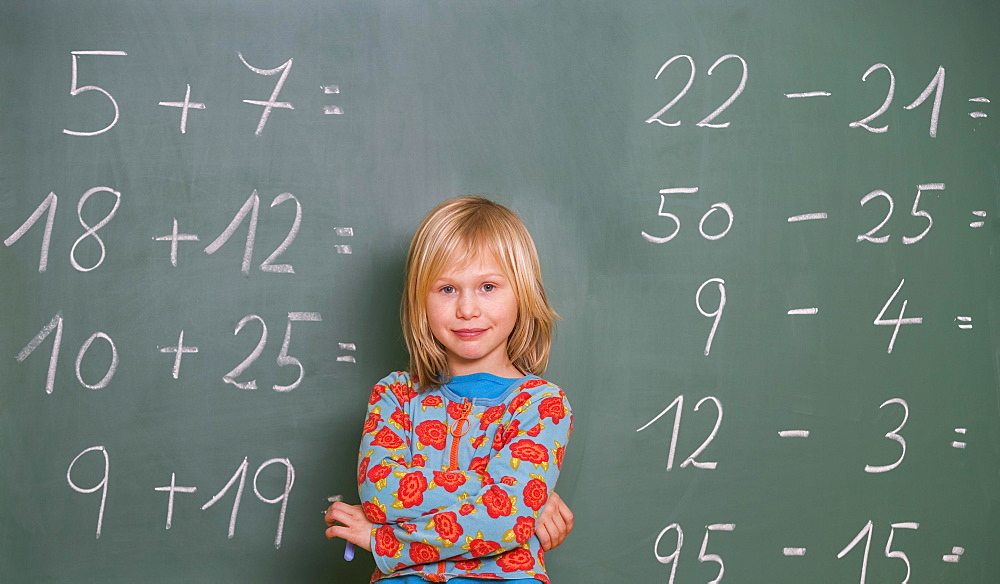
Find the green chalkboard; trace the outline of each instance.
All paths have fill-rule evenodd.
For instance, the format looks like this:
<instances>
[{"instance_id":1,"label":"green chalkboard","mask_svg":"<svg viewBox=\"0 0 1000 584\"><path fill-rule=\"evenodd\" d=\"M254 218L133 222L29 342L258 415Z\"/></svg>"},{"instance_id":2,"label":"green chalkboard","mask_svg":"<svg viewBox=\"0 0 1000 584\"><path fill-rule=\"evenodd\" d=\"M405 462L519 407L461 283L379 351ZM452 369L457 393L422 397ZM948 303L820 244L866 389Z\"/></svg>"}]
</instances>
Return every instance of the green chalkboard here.
<instances>
[{"instance_id":1,"label":"green chalkboard","mask_svg":"<svg viewBox=\"0 0 1000 584\"><path fill-rule=\"evenodd\" d=\"M1000 222L1000 5L990 1L548 1L12 1L0 5L0 582L364 582L374 566L369 555L345 563L342 544L325 540L320 513L332 493L353 498L357 446L370 384L406 363L397 317L405 248L420 218L439 201L465 193L487 194L520 212L535 237L560 324L548 377L566 389L576 412L576 430L557 489L576 513L576 531L547 558L556 583L642 582L997 582L1000 578Z\"/></svg>"}]
</instances>

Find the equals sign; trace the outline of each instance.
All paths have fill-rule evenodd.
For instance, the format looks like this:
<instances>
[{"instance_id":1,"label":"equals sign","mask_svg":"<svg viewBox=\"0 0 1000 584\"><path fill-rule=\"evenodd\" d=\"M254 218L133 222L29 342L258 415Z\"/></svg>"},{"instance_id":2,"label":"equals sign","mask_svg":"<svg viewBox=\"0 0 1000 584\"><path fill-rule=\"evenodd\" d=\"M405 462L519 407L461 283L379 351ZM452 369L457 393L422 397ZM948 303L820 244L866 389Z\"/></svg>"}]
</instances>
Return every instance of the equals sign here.
<instances>
[{"instance_id":1,"label":"equals sign","mask_svg":"<svg viewBox=\"0 0 1000 584\"><path fill-rule=\"evenodd\" d=\"M336 358L336 362L356 363L356 358L352 355L341 355ZM353 343L338 343L340 350L345 351L356 351L356 345Z\"/></svg>"},{"instance_id":2,"label":"equals sign","mask_svg":"<svg viewBox=\"0 0 1000 584\"><path fill-rule=\"evenodd\" d=\"M352 227L335 227L334 230L337 236L344 237L353 237L354 233ZM352 249L350 245L334 245L335 248L338 254L352 254Z\"/></svg>"},{"instance_id":3,"label":"equals sign","mask_svg":"<svg viewBox=\"0 0 1000 584\"><path fill-rule=\"evenodd\" d=\"M972 317L968 316L957 316L955 320L959 323L957 327L964 330L968 330L973 328L972 321Z\"/></svg>"},{"instance_id":4,"label":"equals sign","mask_svg":"<svg viewBox=\"0 0 1000 584\"><path fill-rule=\"evenodd\" d=\"M952 441L952 447L958 449L964 449L967 445L967 443L963 441ZM955 433L960 435L964 437L967 432L967 428L955 428Z\"/></svg>"},{"instance_id":5,"label":"equals sign","mask_svg":"<svg viewBox=\"0 0 1000 584\"><path fill-rule=\"evenodd\" d=\"M980 228L984 226L985 222L980 220L969 223L970 228ZM977 210L972 212L976 217L985 218L987 214L985 210Z\"/></svg>"},{"instance_id":6,"label":"equals sign","mask_svg":"<svg viewBox=\"0 0 1000 584\"><path fill-rule=\"evenodd\" d=\"M989 104L990 100L985 97L976 97L968 100L969 102L974 103L984 103ZM986 113L981 111L975 111L968 114L971 118L984 118L988 117Z\"/></svg>"},{"instance_id":7,"label":"equals sign","mask_svg":"<svg viewBox=\"0 0 1000 584\"><path fill-rule=\"evenodd\" d=\"M334 105L328 105L323 107L323 113L329 115L338 115L344 113L341 107ZM325 94L340 94L339 85L327 85L325 86L321 86L321 88Z\"/></svg>"}]
</instances>

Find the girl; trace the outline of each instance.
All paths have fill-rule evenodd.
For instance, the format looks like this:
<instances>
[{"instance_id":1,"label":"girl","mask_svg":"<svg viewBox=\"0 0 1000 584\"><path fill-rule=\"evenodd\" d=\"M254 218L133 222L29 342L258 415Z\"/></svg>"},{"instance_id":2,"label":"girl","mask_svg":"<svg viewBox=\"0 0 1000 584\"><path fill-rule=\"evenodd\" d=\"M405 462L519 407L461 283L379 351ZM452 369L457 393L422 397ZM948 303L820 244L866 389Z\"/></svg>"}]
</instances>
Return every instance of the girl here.
<instances>
[{"instance_id":1,"label":"girl","mask_svg":"<svg viewBox=\"0 0 1000 584\"><path fill-rule=\"evenodd\" d=\"M547 364L556 314L546 300L535 245L520 219L508 209L479 196L465 196L438 205L421 223L409 247L401 314L403 330L410 357L410 371L392 373L373 387L359 455L358 479L361 507L336 502L326 511L327 537L340 537L373 552L377 568L372 581L391 577L391 584L412 584L423 582L477 583L486 578L528 583L547 582L543 551L559 544L572 527L572 514L553 491L572 427L572 412L562 389L538 377Z\"/></svg>"}]
</instances>

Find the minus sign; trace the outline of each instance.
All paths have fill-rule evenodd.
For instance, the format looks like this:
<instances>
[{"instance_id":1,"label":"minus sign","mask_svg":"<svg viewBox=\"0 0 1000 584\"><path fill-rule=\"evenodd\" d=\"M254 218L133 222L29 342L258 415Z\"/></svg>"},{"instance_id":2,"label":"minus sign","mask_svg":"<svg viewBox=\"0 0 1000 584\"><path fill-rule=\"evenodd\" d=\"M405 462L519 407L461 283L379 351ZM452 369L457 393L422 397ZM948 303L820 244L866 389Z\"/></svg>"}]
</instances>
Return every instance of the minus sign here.
<instances>
[{"instance_id":1,"label":"minus sign","mask_svg":"<svg viewBox=\"0 0 1000 584\"><path fill-rule=\"evenodd\" d=\"M787 222L794 222L814 220L822 220L828 218L828 213L810 213L800 215L792 216L787 219Z\"/></svg>"},{"instance_id":2,"label":"minus sign","mask_svg":"<svg viewBox=\"0 0 1000 584\"><path fill-rule=\"evenodd\" d=\"M813 308L808 308L792 309L787 312L788 315L813 315L818 314L818 308L812 307Z\"/></svg>"},{"instance_id":3,"label":"minus sign","mask_svg":"<svg viewBox=\"0 0 1000 584\"><path fill-rule=\"evenodd\" d=\"M783 556L806 556L806 548L801 548L787 547L783 549Z\"/></svg>"},{"instance_id":4,"label":"minus sign","mask_svg":"<svg viewBox=\"0 0 1000 584\"><path fill-rule=\"evenodd\" d=\"M829 96L832 94L830 92L822 91L815 91L811 92L791 93L784 94L785 97L791 99L798 98L821 97L825 96Z\"/></svg>"},{"instance_id":5,"label":"minus sign","mask_svg":"<svg viewBox=\"0 0 1000 584\"><path fill-rule=\"evenodd\" d=\"M790 437L801 438L806 438L810 436L810 432L806 430L786 430L784 431L779 431L778 433L779 437L786 438Z\"/></svg>"}]
</instances>

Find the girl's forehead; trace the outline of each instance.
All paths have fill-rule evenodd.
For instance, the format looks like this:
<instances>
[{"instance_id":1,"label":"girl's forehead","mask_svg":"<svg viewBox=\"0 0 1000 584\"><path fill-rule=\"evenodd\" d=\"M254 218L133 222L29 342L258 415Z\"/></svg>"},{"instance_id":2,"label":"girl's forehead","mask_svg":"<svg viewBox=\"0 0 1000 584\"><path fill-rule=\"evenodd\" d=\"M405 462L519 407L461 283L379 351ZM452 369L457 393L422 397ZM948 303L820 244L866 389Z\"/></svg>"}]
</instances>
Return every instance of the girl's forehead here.
<instances>
[{"instance_id":1,"label":"girl's forehead","mask_svg":"<svg viewBox=\"0 0 1000 584\"><path fill-rule=\"evenodd\" d=\"M455 250L442 264L438 278L463 274L498 274L506 276L507 271L494 252L483 245L466 250Z\"/></svg>"}]
</instances>

